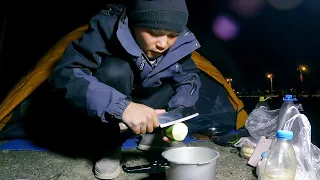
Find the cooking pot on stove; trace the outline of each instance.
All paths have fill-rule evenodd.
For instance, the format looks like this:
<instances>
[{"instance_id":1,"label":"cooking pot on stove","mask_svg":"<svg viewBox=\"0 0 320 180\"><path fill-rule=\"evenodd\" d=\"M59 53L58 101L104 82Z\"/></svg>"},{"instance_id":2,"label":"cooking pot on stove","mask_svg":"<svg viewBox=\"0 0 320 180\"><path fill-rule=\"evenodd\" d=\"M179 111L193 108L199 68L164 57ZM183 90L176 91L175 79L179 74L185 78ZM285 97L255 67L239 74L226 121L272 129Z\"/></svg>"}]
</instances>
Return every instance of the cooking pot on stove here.
<instances>
[{"instance_id":1,"label":"cooking pot on stove","mask_svg":"<svg viewBox=\"0 0 320 180\"><path fill-rule=\"evenodd\" d=\"M123 170L127 173L158 173L165 172L166 180L195 180L199 179L204 180L216 180L216 161L220 154L219 152L213 149L205 147L182 147L180 148L176 148L165 151L160 155L162 155L162 159L154 161L147 165L131 167L123 166Z\"/></svg>"}]
</instances>

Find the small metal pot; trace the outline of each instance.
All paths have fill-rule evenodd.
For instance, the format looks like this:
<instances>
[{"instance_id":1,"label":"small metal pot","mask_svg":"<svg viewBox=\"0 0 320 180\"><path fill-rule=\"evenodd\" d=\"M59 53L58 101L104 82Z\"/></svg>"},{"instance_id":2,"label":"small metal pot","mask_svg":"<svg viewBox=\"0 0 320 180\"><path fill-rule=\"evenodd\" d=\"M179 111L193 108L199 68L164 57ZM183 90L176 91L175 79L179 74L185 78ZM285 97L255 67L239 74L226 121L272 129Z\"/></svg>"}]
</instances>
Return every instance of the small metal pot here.
<instances>
[{"instance_id":1,"label":"small metal pot","mask_svg":"<svg viewBox=\"0 0 320 180\"><path fill-rule=\"evenodd\" d=\"M176 148L165 151L161 154L164 159L152 162L148 165L143 166L129 167L124 166L123 168L125 172L130 173L159 173L165 171L166 175L166 180L193 180L197 179L206 180L216 180L216 161L220 154L219 152L213 149L204 147L184 147L180 148Z\"/></svg>"}]
</instances>

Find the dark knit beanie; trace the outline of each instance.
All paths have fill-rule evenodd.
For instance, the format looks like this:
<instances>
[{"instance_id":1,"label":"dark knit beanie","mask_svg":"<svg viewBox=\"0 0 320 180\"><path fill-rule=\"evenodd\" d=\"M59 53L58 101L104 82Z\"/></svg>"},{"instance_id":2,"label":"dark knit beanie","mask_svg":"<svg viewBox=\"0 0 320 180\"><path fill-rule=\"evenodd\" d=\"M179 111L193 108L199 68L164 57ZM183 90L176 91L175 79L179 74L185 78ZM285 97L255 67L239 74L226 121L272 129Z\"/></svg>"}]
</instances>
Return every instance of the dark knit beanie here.
<instances>
[{"instance_id":1,"label":"dark knit beanie","mask_svg":"<svg viewBox=\"0 0 320 180\"><path fill-rule=\"evenodd\" d=\"M128 10L129 23L132 23L136 27L144 27L161 30L169 30L174 31L179 33L186 27L188 20L189 13L187 7L185 0L132 0L132 3Z\"/></svg>"}]
</instances>

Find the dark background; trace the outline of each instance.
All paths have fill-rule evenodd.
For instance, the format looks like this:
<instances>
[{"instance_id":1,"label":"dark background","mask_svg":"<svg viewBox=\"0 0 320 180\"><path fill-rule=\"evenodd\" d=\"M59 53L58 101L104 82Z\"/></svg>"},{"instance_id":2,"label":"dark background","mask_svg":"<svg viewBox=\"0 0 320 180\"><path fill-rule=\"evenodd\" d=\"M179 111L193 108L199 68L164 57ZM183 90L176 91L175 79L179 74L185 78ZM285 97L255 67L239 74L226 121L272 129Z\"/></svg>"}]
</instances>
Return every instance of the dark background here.
<instances>
[{"instance_id":1,"label":"dark background","mask_svg":"<svg viewBox=\"0 0 320 180\"><path fill-rule=\"evenodd\" d=\"M190 12L189 27L196 35L202 46L198 51L213 63L225 76L233 79L233 87L238 91L245 89L249 91L258 89L264 90L269 88L270 82L266 77L266 73L274 73L274 89L300 88L299 73L296 68L301 64L307 65L308 71L304 76L304 88L312 93L318 91L319 87L318 79L320 70L318 49L320 40L320 3L315 0L304 0L296 8L285 10L272 6L268 0L249 0L245 2L238 0L213 0L199 1L187 0L188 7ZM82 25L88 23L91 17L107 4L117 1L103 1L90 4L62 5L42 4L26 6L22 11L16 10L3 18L1 22L0 61L0 79L1 87L0 98L1 100L23 74L32 68L33 66L52 45L69 32ZM231 18L238 28L237 35L231 40L226 41L219 38L213 31L213 22L218 15L223 15ZM251 7L252 15L246 15L244 10L239 12L233 5L237 1L240 8ZM289 4L298 0L278 0ZM261 4L256 8L252 8L254 4Z\"/></svg>"}]
</instances>

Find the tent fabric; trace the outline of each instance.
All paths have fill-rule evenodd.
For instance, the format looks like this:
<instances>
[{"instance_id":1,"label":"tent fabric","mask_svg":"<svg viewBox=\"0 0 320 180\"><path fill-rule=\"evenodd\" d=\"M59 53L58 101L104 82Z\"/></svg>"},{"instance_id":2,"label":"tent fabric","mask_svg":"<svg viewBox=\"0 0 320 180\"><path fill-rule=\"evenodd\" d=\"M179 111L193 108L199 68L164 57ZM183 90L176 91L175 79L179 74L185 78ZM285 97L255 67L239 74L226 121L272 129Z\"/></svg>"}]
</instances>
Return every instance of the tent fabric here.
<instances>
[{"instance_id":1,"label":"tent fabric","mask_svg":"<svg viewBox=\"0 0 320 180\"><path fill-rule=\"evenodd\" d=\"M239 129L245 125L246 120L248 116L247 112L244 109L244 105L242 101L238 98L231 87L226 80L222 74L216 67L212 65L212 63L198 53L199 52L194 51L192 55L192 58L199 69L200 69L212 77L218 82L224 86L228 93L229 97L229 99L235 110L238 114L237 115L236 129Z\"/></svg>"},{"instance_id":2,"label":"tent fabric","mask_svg":"<svg viewBox=\"0 0 320 180\"><path fill-rule=\"evenodd\" d=\"M198 101L195 105L195 107L199 113L199 116L184 122L188 127L189 133L193 134L194 133L204 132L206 130L214 128L218 130L219 128L219 131L223 129L223 132L226 133L236 128L237 113L229 100L229 97L227 91L224 86L219 83L213 78L202 70L199 74L201 82L200 92Z\"/></svg>"},{"instance_id":3,"label":"tent fabric","mask_svg":"<svg viewBox=\"0 0 320 180\"><path fill-rule=\"evenodd\" d=\"M73 40L81 38L82 34L88 29L88 25L84 25L76 29L65 36L56 43L38 62L32 70L25 76L20 79L20 80L11 90L0 105L0 132L10 119L16 107L36 89L49 78L50 75L57 62L63 54L65 49L69 43ZM212 77L218 82L222 84L226 89L228 93L230 101L237 113L238 112L236 125L236 129L243 127L246 121L248 114L243 110L244 106L243 102L236 96L232 89L218 69L211 64L208 60L195 51L192 55L192 58L199 69L200 69Z\"/></svg>"}]
</instances>

